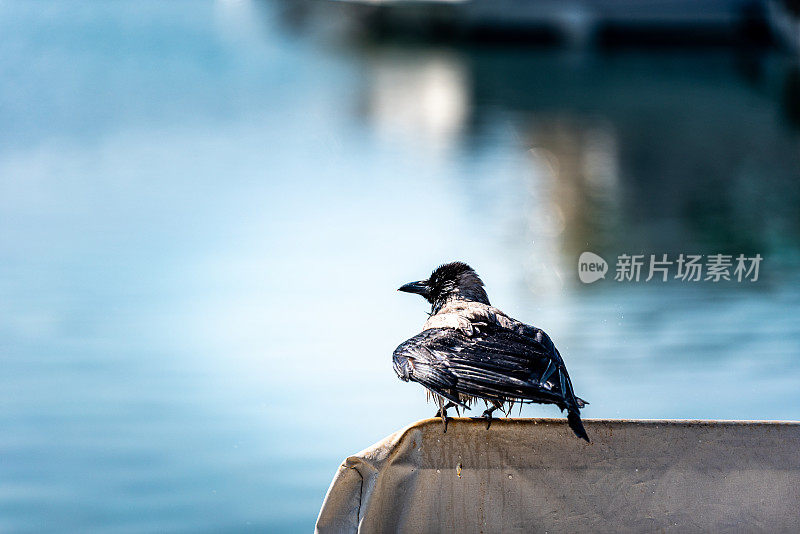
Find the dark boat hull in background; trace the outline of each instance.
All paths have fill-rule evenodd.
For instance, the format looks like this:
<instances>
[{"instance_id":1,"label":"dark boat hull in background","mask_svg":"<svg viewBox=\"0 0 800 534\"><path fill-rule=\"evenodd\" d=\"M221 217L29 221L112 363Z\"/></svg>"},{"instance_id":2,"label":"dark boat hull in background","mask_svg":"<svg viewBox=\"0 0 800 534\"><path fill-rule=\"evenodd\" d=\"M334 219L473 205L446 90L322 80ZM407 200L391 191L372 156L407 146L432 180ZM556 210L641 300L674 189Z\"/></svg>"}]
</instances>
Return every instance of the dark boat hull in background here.
<instances>
[{"instance_id":1,"label":"dark boat hull in background","mask_svg":"<svg viewBox=\"0 0 800 534\"><path fill-rule=\"evenodd\" d=\"M796 53L800 54L800 0L769 0L767 3L767 12L770 25L777 37L783 44Z\"/></svg>"},{"instance_id":2,"label":"dark boat hull in background","mask_svg":"<svg viewBox=\"0 0 800 534\"><path fill-rule=\"evenodd\" d=\"M550 41L577 44L600 42L620 42L681 44L770 42L777 29L771 30L773 18L765 2L757 0L671 0L656 2L646 2L626 0L596 0L584 2L545 0L340 0L353 8L364 29L371 33L446 39L460 38L471 39ZM783 0L777 0L773 3L788 3Z\"/></svg>"}]
</instances>

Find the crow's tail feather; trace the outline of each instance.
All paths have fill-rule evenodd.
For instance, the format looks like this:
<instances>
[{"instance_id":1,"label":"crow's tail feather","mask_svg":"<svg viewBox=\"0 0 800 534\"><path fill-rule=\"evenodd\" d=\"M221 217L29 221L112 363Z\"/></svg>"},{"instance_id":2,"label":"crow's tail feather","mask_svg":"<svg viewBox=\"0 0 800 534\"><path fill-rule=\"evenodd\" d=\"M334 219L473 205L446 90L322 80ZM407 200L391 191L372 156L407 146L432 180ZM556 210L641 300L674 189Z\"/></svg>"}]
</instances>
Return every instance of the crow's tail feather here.
<instances>
[{"instance_id":1,"label":"crow's tail feather","mask_svg":"<svg viewBox=\"0 0 800 534\"><path fill-rule=\"evenodd\" d=\"M590 441L582 423L579 413L576 411L568 411L568 423L570 427L578 438L585 439L588 443Z\"/></svg>"}]
</instances>

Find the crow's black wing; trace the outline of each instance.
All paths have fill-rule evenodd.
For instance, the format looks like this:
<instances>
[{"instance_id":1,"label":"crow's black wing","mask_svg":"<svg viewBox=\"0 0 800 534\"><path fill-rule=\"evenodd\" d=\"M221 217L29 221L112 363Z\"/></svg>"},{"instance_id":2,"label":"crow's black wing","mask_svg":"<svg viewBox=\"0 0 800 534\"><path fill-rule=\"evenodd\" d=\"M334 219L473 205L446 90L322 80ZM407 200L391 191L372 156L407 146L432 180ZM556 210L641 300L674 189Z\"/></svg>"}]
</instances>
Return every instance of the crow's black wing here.
<instances>
[{"instance_id":1,"label":"crow's black wing","mask_svg":"<svg viewBox=\"0 0 800 534\"><path fill-rule=\"evenodd\" d=\"M454 374L449 371L447 363L447 353L442 351L442 342L446 342L450 329L439 328L426 330L401 344L393 353L393 364L395 372L404 381L414 381L421 384L431 391L467 409L469 408L461 402L455 389L458 379Z\"/></svg>"},{"instance_id":2,"label":"crow's black wing","mask_svg":"<svg viewBox=\"0 0 800 534\"><path fill-rule=\"evenodd\" d=\"M576 396L574 393L573 387L563 359L548 334L542 330L536 327L519 322L519 326L515 331L525 337L530 338L541 344L549 353L554 363L558 364L558 385L562 389L562 393L567 400L572 402L579 408L583 408L588 402Z\"/></svg>"},{"instance_id":3,"label":"crow's black wing","mask_svg":"<svg viewBox=\"0 0 800 534\"><path fill-rule=\"evenodd\" d=\"M458 402L456 395L462 394L500 401L515 399L556 404L562 407L578 407L561 359L554 347L531 336L487 323L474 323L472 336L453 328L433 328L425 331L403 343L394 351L394 367L401 379L417 381L432 391L454 402Z\"/></svg>"}]
</instances>

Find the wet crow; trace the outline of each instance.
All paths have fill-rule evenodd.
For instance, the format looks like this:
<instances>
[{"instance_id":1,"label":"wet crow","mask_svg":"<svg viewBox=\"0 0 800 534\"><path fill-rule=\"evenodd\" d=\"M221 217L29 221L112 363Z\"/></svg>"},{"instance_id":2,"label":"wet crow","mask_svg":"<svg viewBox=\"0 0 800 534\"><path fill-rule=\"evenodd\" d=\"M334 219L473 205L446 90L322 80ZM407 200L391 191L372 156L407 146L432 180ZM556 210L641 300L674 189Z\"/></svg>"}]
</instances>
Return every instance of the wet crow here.
<instances>
[{"instance_id":1,"label":"wet crow","mask_svg":"<svg viewBox=\"0 0 800 534\"><path fill-rule=\"evenodd\" d=\"M482 416L490 427L493 412L498 408L508 414L515 403L531 403L554 404L568 413L568 424L578 437L590 441L580 419L580 409L587 403L575 396L564 361L548 335L544 331L511 318L490 304L481 280L474 270L465 263L455 262L439 266L428 279L403 285L398 291L420 294L431 304L431 311L422 332L398 346L393 355L394 368L401 380L419 382L432 394L439 407L436 416L442 417L445 433L447 428L447 408L467 408L479 398L488 405Z\"/></svg>"}]
</instances>

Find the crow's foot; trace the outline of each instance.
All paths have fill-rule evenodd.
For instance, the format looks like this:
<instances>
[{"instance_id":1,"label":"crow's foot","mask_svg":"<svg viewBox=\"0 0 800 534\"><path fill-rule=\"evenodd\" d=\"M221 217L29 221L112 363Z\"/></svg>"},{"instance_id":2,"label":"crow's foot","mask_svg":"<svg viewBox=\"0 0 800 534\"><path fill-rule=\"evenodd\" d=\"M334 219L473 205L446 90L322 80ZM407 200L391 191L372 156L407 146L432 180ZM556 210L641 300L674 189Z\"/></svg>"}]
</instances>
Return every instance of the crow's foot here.
<instances>
[{"instance_id":1,"label":"crow's foot","mask_svg":"<svg viewBox=\"0 0 800 534\"><path fill-rule=\"evenodd\" d=\"M471 417L471 419L476 420L486 420L486 429L489 430L490 426L493 419L492 412L497 408L493 406L492 408L485 410L481 416L475 417Z\"/></svg>"},{"instance_id":2,"label":"crow's foot","mask_svg":"<svg viewBox=\"0 0 800 534\"><path fill-rule=\"evenodd\" d=\"M443 433L446 433L449 420L447 414L447 410L452 407L458 408L456 404L452 402L448 402L448 403L442 406L437 410L433 416L434 418L438 417L442 417L443 427Z\"/></svg>"},{"instance_id":3,"label":"crow's foot","mask_svg":"<svg viewBox=\"0 0 800 534\"><path fill-rule=\"evenodd\" d=\"M446 433L449 419L447 416L446 410L437 410L432 417L437 418L435 417L440 417L442 418L443 426L443 432Z\"/></svg>"}]
</instances>

